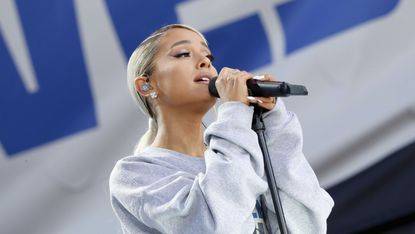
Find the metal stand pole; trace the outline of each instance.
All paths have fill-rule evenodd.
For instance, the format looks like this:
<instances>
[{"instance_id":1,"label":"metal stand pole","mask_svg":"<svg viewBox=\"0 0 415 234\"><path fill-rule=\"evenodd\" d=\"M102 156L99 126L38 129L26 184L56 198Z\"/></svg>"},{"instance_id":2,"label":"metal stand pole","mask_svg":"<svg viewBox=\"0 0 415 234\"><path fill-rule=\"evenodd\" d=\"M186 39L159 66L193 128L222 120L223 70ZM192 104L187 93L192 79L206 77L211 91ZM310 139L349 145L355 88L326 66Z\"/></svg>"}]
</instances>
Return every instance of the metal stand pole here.
<instances>
[{"instance_id":1,"label":"metal stand pole","mask_svg":"<svg viewBox=\"0 0 415 234\"><path fill-rule=\"evenodd\" d=\"M258 136L258 140L260 145L264 160L265 171L269 187L271 194L275 212L276 214L280 233L284 234L288 234L287 226L286 223L280 198L279 193L277 189L278 187L276 182L274 173L270 159L268 148L266 143L265 134L265 125L263 121L263 108L255 106L254 111L254 116L252 124L252 129L256 132ZM264 218L268 217L264 212ZM269 224L269 220L265 221Z\"/></svg>"}]
</instances>

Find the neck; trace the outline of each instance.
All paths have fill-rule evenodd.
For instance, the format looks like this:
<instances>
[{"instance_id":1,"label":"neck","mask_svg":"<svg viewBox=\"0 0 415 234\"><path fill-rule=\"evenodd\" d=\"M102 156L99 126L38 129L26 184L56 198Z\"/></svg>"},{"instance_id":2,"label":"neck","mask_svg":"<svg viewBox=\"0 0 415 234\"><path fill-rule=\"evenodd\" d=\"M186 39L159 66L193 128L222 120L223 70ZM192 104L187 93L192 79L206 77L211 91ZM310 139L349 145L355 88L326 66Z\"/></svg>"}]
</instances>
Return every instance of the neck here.
<instances>
[{"instance_id":1,"label":"neck","mask_svg":"<svg viewBox=\"0 0 415 234\"><path fill-rule=\"evenodd\" d=\"M203 132L201 124L203 116L195 114L181 113L174 114L170 113L166 115L158 117L158 131L152 146L164 148L172 150L189 155L197 157L202 157L206 148L203 142Z\"/></svg>"}]
</instances>

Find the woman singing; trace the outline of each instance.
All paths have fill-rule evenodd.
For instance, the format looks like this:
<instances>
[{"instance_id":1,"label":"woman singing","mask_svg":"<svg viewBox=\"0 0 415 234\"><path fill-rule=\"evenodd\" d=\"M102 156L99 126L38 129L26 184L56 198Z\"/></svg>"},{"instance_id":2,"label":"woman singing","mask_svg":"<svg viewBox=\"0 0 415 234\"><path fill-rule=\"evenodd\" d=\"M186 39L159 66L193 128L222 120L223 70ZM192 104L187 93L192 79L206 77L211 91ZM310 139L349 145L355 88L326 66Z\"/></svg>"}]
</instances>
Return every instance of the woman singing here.
<instances>
[{"instance_id":1,"label":"woman singing","mask_svg":"<svg viewBox=\"0 0 415 234\"><path fill-rule=\"evenodd\" d=\"M203 34L188 26L175 24L166 26L153 33L139 45L130 58L128 65L128 83L131 93L141 109L149 118L149 129L141 139L133 155L123 158L117 162L110 176L111 203L125 233L187 233L191 234L218 233L227 234L278 233L276 217L264 172L264 165L257 135L251 128L254 104L269 110L263 118L267 127L265 133L284 211L289 233L326 233L326 220L333 206L333 199L321 188L313 171L302 153L302 131L296 115L286 110L283 102L274 98L248 97L246 81L255 76L247 72L225 67L218 73L212 63L213 58ZM202 126L202 117L214 106L216 99L209 94L208 87L209 80L217 75L216 87L223 103L218 109L217 119L204 130ZM273 80L272 75L263 75L262 80ZM262 215L263 209L268 217L266 225ZM262 194L265 202L258 202Z\"/></svg>"}]
</instances>

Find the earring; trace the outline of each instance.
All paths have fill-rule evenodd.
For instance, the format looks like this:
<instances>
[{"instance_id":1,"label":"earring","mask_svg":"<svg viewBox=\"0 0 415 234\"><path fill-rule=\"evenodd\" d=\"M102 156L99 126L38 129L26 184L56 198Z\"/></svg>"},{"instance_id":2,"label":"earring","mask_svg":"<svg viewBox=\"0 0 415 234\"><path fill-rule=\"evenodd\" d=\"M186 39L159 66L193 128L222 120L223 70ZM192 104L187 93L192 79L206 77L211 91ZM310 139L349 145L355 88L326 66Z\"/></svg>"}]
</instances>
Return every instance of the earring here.
<instances>
[{"instance_id":1,"label":"earring","mask_svg":"<svg viewBox=\"0 0 415 234\"><path fill-rule=\"evenodd\" d=\"M143 84L142 87L141 87L144 92L146 92L152 89L151 85L150 84L146 82L146 83Z\"/></svg>"},{"instance_id":2,"label":"earring","mask_svg":"<svg viewBox=\"0 0 415 234\"><path fill-rule=\"evenodd\" d=\"M152 99L156 99L158 96L157 92L153 91L155 92L151 92L150 95L150 96Z\"/></svg>"}]
</instances>

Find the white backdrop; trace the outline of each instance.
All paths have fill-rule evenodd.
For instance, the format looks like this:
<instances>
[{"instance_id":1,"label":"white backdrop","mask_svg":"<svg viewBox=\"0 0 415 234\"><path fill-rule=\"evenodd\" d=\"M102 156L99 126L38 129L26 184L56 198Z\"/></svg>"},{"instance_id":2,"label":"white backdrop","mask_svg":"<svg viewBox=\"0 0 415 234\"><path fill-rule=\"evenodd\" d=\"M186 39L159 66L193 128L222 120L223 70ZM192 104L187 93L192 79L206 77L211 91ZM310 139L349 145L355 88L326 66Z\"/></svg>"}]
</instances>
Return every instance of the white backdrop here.
<instances>
[{"instance_id":1,"label":"white backdrop","mask_svg":"<svg viewBox=\"0 0 415 234\"><path fill-rule=\"evenodd\" d=\"M272 73L282 80L306 85L310 93L309 97L293 97L285 100L288 108L296 112L302 123L304 132L305 154L316 171L323 186L331 186L366 168L403 146L415 141L415 29L412 25L415 21L415 2L408 0L401 0L391 12L325 38L288 55L283 52L286 44L280 18L271 8L269 4L282 4L287 1L189 1L176 4L175 9L179 22L189 24L203 31L208 31L217 26L255 12L259 14L270 44L272 62L250 71L256 73ZM83 233L120 233L119 224L110 207L108 187L108 176L116 160L131 153L135 143L147 127L147 121L131 100L126 85L126 58L105 1L101 0L82 1L74 0L74 7L81 46L92 94L97 121L97 126L11 155L7 153L2 142L0 153L0 233L9 234L32 233L58 233L62 234ZM42 91L42 83L37 84L15 1L11 0L0 0L0 34L29 92ZM0 105L0 115L8 115Z\"/></svg>"}]
</instances>

